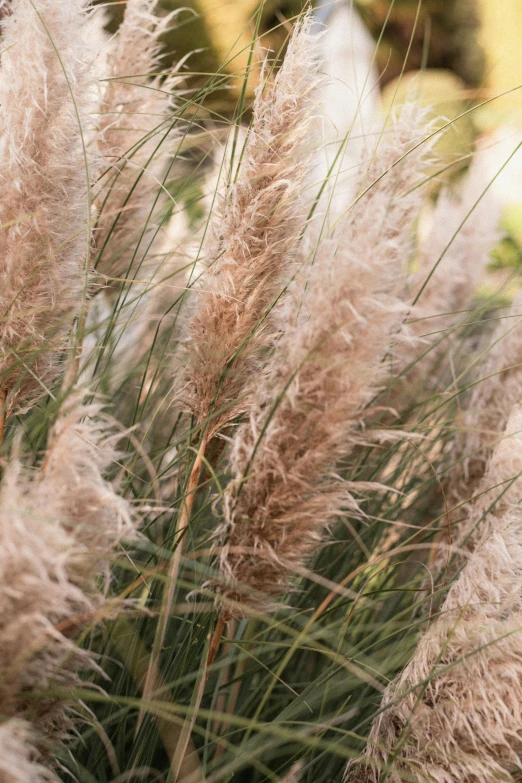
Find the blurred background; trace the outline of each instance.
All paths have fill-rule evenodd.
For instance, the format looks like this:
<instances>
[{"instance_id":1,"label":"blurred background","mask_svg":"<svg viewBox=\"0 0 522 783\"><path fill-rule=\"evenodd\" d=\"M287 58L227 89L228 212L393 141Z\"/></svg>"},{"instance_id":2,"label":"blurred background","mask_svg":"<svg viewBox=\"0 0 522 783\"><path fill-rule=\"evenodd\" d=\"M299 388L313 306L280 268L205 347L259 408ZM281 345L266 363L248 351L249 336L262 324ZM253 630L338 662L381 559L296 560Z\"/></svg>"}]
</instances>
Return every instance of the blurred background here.
<instances>
[{"instance_id":1,"label":"blurred background","mask_svg":"<svg viewBox=\"0 0 522 783\"><path fill-rule=\"evenodd\" d=\"M424 0L333 0L322 5L321 20L335 26L335 17L340 8L350 8L360 16L377 45L375 61L383 87L401 74L422 69L436 69L453 75L455 88L460 87L468 98L471 89L480 97L501 93L519 86L522 81L522 58L519 53L522 34L522 3L518 0ZM256 32L263 46L277 52L284 43L292 20L305 6L304 0L268 0L261 4L256 0L161 0L160 5L166 10L179 9L178 23L166 42L166 50L178 60L189 55L187 63L190 71L201 76L221 70L228 74L240 76L245 74L252 37ZM495 112L498 116L522 107L519 95L496 103ZM125 2L108 3L113 27L117 26L123 15Z\"/></svg>"},{"instance_id":2,"label":"blurred background","mask_svg":"<svg viewBox=\"0 0 522 783\"><path fill-rule=\"evenodd\" d=\"M445 130L436 146L442 164L433 173L433 197L444 186L457 187L474 159L476 187L488 188L502 215L503 238L492 259L491 272L498 275L504 270L517 271L522 267L522 159L515 151L522 138L522 55L522 0L319 0L314 5L317 32L324 31L325 69L329 78L322 97L325 149L322 173L325 177L341 145L349 161L360 159L364 139L375 125L375 117L387 115L413 91ZM284 54L284 47L296 16L307 6L302 0L193 0L159 0L165 12L178 9L176 23L165 39L165 69L181 61L187 100L183 113L194 123L185 147L186 170L171 189L188 213L197 216L201 193L201 173L213 154L208 142L221 144L233 123L247 125L262 58L267 52L276 65ZM125 2L108 3L109 29L115 30L123 17Z\"/></svg>"}]
</instances>

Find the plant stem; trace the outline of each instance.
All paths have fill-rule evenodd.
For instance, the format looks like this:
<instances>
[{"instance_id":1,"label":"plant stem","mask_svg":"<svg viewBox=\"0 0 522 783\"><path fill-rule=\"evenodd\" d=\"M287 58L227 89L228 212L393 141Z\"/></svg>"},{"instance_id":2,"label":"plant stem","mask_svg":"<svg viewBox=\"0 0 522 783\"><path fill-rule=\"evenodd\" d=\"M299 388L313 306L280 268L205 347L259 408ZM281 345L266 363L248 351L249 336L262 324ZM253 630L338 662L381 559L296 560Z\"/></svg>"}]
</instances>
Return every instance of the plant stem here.
<instances>
[{"instance_id":1,"label":"plant stem","mask_svg":"<svg viewBox=\"0 0 522 783\"><path fill-rule=\"evenodd\" d=\"M168 577L168 586L162 604L148 670L143 691L144 698L147 699L157 686L157 675L159 671L159 661L164 643L168 622L181 562L184 536L189 524L198 487L200 477L204 462L204 457L207 444L207 438L203 437L200 444L197 455L192 468L176 531L178 540L177 545L172 555ZM138 720L138 730L143 717L141 714Z\"/></svg>"},{"instance_id":2,"label":"plant stem","mask_svg":"<svg viewBox=\"0 0 522 783\"><path fill-rule=\"evenodd\" d=\"M131 676L137 689L144 691L143 685L149 675L150 668L147 664L147 655L145 647L135 630L126 619L120 618L116 621L111 638L111 642L117 651L121 659ZM205 783L205 777L199 761L197 753L189 737L186 747L189 752L184 755L183 763L180 767L180 781L186 781L186 783ZM159 734L169 758L172 762L184 728L158 717L157 721ZM155 680L159 689L169 692L162 681L159 672L155 672Z\"/></svg>"},{"instance_id":3,"label":"plant stem","mask_svg":"<svg viewBox=\"0 0 522 783\"><path fill-rule=\"evenodd\" d=\"M218 619L209 643L205 662L201 676L197 685L195 697L190 716L186 720L181 730L178 744L171 763L171 775L170 780L173 783L181 783L182 779L180 775L187 758L187 750L191 741L191 736L194 725L201 703L210 668L216 657L226 625L226 622L222 612L218 617Z\"/></svg>"},{"instance_id":4,"label":"plant stem","mask_svg":"<svg viewBox=\"0 0 522 783\"><path fill-rule=\"evenodd\" d=\"M189 479L187 491L184 497L180 519L176 530L178 541L176 548L172 556L168 579L168 589L166 599L163 604L160 620L160 630L158 642L159 649L163 647L170 609L172 604L183 552L183 545L185 534L189 524L204 462L205 451L207 446L207 438L203 436Z\"/></svg>"}]
</instances>

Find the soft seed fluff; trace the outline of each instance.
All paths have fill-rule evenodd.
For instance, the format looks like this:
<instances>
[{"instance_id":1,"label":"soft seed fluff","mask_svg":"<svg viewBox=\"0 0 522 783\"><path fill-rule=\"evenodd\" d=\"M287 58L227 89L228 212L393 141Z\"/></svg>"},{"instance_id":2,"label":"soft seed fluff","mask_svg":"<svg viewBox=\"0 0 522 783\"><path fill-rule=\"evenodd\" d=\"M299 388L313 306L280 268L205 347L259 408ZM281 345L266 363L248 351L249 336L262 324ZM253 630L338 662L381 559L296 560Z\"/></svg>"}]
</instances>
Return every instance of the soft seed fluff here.
<instances>
[{"instance_id":1,"label":"soft seed fluff","mask_svg":"<svg viewBox=\"0 0 522 783\"><path fill-rule=\"evenodd\" d=\"M24 407L56 380L73 318L80 305L89 243L88 227L89 213L88 181L81 128L88 127L87 114L93 94L88 50L82 37L84 17L83 0L12 0L9 14L1 20L2 46L0 67L0 247L0 394L8 396L8 408Z\"/></svg>"},{"instance_id":2,"label":"soft seed fluff","mask_svg":"<svg viewBox=\"0 0 522 783\"><path fill-rule=\"evenodd\" d=\"M487 458L487 466L480 477L476 476L465 484L451 487L453 494L452 500L455 504L455 508L451 514L448 529L449 538L443 543L452 545L454 551L451 557L446 546L441 547L431 568L434 574L443 574L446 580L449 576L483 537L488 529L497 527L508 509L520 501L522 497L522 405L517 404L513 406L507 422L497 419L496 423L504 431L484 434L484 452L488 451ZM469 409L475 416L479 415L479 409ZM514 399L519 400L521 396L520 390ZM506 400L509 400L509 387L506 391ZM458 496L459 487L462 494Z\"/></svg>"},{"instance_id":3,"label":"soft seed fluff","mask_svg":"<svg viewBox=\"0 0 522 783\"><path fill-rule=\"evenodd\" d=\"M409 373L410 380L414 377L424 383L431 367L442 354L448 352L455 327L467 318L465 310L471 308L474 296L491 257L491 253L500 239L500 209L488 191L484 193L485 185L480 175L479 163L472 163L459 199L444 189L439 196L432 217L432 227L422 243L419 252L419 271L409 280L413 298L419 297L409 315L411 335L420 339L401 349L402 366L415 362Z\"/></svg>"},{"instance_id":4,"label":"soft seed fluff","mask_svg":"<svg viewBox=\"0 0 522 783\"><path fill-rule=\"evenodd\" d=\"M480 377L476 380L469 402L462 416L458 445L459 456L462 461L462 472L459 490L462 497L469 497L473 494L485 471L490 459L493 446L502 434L513 405L522 400L522 294L518 293L508 311L502 313L494 333L488 336L487 356L479 367L478 373Z\"/></svg>"},{"instance_id":5,"label":"soft seed fluff","mask_svg":"<svg viewBox=\"0 0 522 783\"><path fill-rule=\"evenodd\" d=\"M290 276L289 272L300 233L306 223L306 207L300 197L308 165L307 138L314 109L314 93L318 82L319 48L315 37L311 35L311 20L309 16L297 22L282 67L273 81L265 80L258 88L253 111L253 123L245 146L239 175L226 191L219 211L211 225L211 244L204 250L209 265L197 289L194 308L185 333L187 366L182 383L181 400L200 422L207 422L209 435L221 429L248 406L246 400L259 366L259 358L270 342L272 328L269 311Z\"/></svg>"},{"instance_id":6,"label":"soft seed fluff","mask_svg":"<svg viewBox=\"0 0 522 783\"><path fill-rule=\"evenodd\" d=\"M106 477L109 470L116 462L119 455L115 447L117 441L121 439L121 432L115 432L109 420L103 417L100 406L96 404L82 405L78 395L73 395L65 405L50 435L43 473L38 486L38 494L45 507L58 517L89 555L87 574L98 577L103 573L109 575L108 560L121 540L134 538L136 520L127 501L118 495Z\"/></svg>"},{"instance_id":7,"label":"soft seed fluff","mask_svg":"<svg viewBox=\"0 0 522 783\"><path fill-rule=\"evenodd\" d=\"M522 708L522 513L517 505L522 495L522 405L516 405L510 416L503 437L496 446L475 500L470 506L468 519L457 529L455 543L467 551L468 562L449 592L439 617L421 639L411 661L402 673L386 690L380 713L374 723L363 759L349 767L349 780L377 783L386 765L390 765L389 783L405 780L434 781L438 783L489 783L493 781L515 781L522 770Z\"/></svg>"},{"instance_id":8,"label":"soft seed fluff","mask_svg":"<svg viewBox=\"0 0 522 783\"><path fill-rule=\"evenodd\" d=\"M15 460L5 470L0 489L0 701L3 717L29 721L36 737L53 744L72 728L73 718L67 698L53 696L48 690L79 685L81 672L96 667L91 655L77 646L74 640L78 631L94 623L103 615L107 577L106 561L116 550L123 537L133 532L130 510L103 477L115 453L106 426L96 422L97 409L74 404L73 399L60 416L52 434L41 472L29 473Z\"/></svg>"},{"instance_id":9,"label":"soft seed fluff","mask_svg":"<svg viewBox=\"0 0 522 783\"><path fill-rule=\"evenodd\" d=\"M0 700L3 716L36 719L38 730L51 733L57 728L68 728L69 723L64 705L44 695L50 685L69 686L78 683L78 671L90 666L88 655L75 646L69 636L80 622L78 618L90 616L95 606L76 579L70 577L85 568L82 559L84 554L58 518L39 503L38 489L15 461L6 469L0 492ZM65 622L70 624L68 636L57 630L57 625Z\"/></svg>"},{"instance_id":10,"label":"soft seed fluff","mask_svg":"<svg viewBox=\"0 0 522 783\"><path fill-rule=\"evenodd\" d=\"M386 782L393 783L404 781L424 781L431 783L490 783L500 781L514 783L519 780L522 768L522 516L519 509L508 515L477 549L450 591L440 616L422 638L411 661L403 672L386 690L380 713L374 723L364 758L348 770L348 780L378 783L387 768Z\"/></svg>"},{"instance_id":11,"label":"soft seed fluff","mask_svg":"<svg viewBox=\"0 0 522 783\"><path fill-rule=\"evenodd\" d=\"M262 608L287 590L293 574L320 545L326 526L346 508L356 513L356 503L347 484L335 474L336 463L350 453L350 447L365 440L360 428L367 406L384 377L384 359L405 315L400 299L405 280L407 260L412 250L412 225L421 201L419 190L410 188L423 170L422 146L407 154L423 136L422 114L408 105L373 154L373 161L361 187L365 191L336 236L323 241L304 265L275 317L282 335L262 377L257 378L258 385L248 422L240 426L233 439L231 466L234 480L225 494L225 521L218 532L224 595L242 605L229 610L241 614L243 605Z\"/></svg>"},{"instance_id":12,"label":"soft seed fluff","mask_svg":"<svg viewBox=\"0 0 522 783\"><path fill-rule=\"evenodd\" d=\"M8 719L0 724L0 783L58 783L59 779L54 773L39 762L39 754L31 741L32 737L30 725L23 721L15 719Z\"/></svg>"},{"instance_id":13,"label":"soft seed fluff","mask_svg":"<svg viewBox=\"0 0 522 783\"><path fill-rule=\"evenodd\" d=\"M142 265L155 228L154 202L156 193L160 190L168 154L173 148L167 143L173 127L173 92L179 78L173 73L165 78L158 74L161 54L160 38L172 22L173 15L157 16L159 0L127 0L124 17L107 58L108 82L102 99L99 125L102 136L100 143L104 169L95 199L98 215L94 233L96 246L96 270L109 278L126 279Z\"/></svg>"}]
</instances>

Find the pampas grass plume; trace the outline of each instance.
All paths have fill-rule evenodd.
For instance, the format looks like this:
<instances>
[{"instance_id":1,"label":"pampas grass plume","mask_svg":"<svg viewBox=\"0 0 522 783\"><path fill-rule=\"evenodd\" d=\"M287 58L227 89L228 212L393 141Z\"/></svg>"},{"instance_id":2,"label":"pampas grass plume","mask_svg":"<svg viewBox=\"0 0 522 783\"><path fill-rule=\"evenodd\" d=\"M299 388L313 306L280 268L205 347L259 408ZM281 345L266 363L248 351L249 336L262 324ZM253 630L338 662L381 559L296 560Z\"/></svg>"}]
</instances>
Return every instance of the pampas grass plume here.
<instances>
[{"instance_id":1,"label":"pampas grass plume","mask_svg":"<svg viewBox=\"0 0 522 783\"><path fill-rule=\"evenodd\" d=\"M59 778L49 769L42 765L38 760L39 754L31 741L32 737L30 724L16 719L10 719L0 724L0 780L4 783L58 783Z\"/></svg>"},{"instance_id":2,"label":"pampas grass plume","mask_svg":"<svg viewBox=\"0 0 522 783\"><path fill-rule=\"evenodd\" d=\"M461 496L468 497L473 493L481 479L489 462L493 446L503 432L512 408L520 400L522 387L522 294L518 293L509 309L503 313L490 339L490 344L485 361L480 366L480 378L474 387L468 404L462 418L458 446L458 451L463 461L463 467L460 491Z\"/></svg>"},{"instance_id":3,"label":"pampas grass plume","mask_svg":"<svg viewBox=\"0 0 522 783\"><path fill-rule=\"evenodd\" d=\"M521 768L519 752L522 735L522 712L520 708L522 683L521 635L522 631L522 520L520 509L513 505L521 495L522 406L517 405L509 418L505 437L495 449L485 481L489 484L515 480L500 503L487 513L493 498L480 496L472 510L468 527L474 546L469 561L448 594L439 617L422 637L408 666L386 690L380 712L374 723L364 758L349 769L349 780L378 782L382 771L390 765L387 781L394 783L407 779L435 781L439 783L489 783L493 780L516 781Z\"/></svg>"},{"instance_id":4,"label":"pampas grass plume","mask_svg":"<svg viewBox=\"0 0 522 783\"><path fill-rule=\"evenodd\" d=\"M357 505L348 485L335 475L335 464L365 437L358 431L367 405L384 378L382 361L405 315L400 299L405 280L407 258L412 249L412 222L419 207L419 190L411 190L411 180L418 177L423 165L421 148L398 162L423 136L423 113L408 105L376 151L362 187L365 191L337 235L320 243L310 263L304 265L277 315L282 334L256 392L248 422L240 426L233 440L231 466L235 480L225 492L225 522L218 532L225 596L251 606L266 606L266 600L283 594L308 555L319 547L328 524L345 509L357 514Z\"/></svg>"},{"instance_id":5,"label":"pampas grass plume","mask_svg":"<svg viewBox=\"0 0 522 783\"><path fill-rule=\"evenodd\" d=\"M419 255L419 270L411 277L410 286L415 302L409 314L411 343L402 345L399 353L401 368L414 362L408 373L408 380L418 379L423 382L441 353L448 350L448 341L454 337L454 327L465 318L465 310L471 308L473 298L500 237L500 210L489 192L481 193L482 182L476 169L481 164L479 159L471 164L460 198L451 195L444 189L439 196L432 216L432 228L421 244Z\"/></svg>"},{"instance_id":6,"label":"pampas grass plume","mask_svg":"<svg viewBox=\"0 0 522 783\"><path fill-rule=\"evenodd\" d=\"M124 536L133 535L135 518L126 503L118 497L103 476L115 455L107 423L96 421L99 411L96 406L84 406L73 396L63 410L54 429L41 473L30 474L14 459L7 465L0 489L0 698L3 716L31 721L36 739L47 736L51 743L61 738L74 724L67 700L45 695L50 686L68 687L79 685L81 671L97 668L92 656L74 643L74 635L88 622L94 623L103 613L108 576L107 558L112 556Z\"/></svg>"},{"instance_id":7,"label":"pampas grass plume","mask_svg":"<svg viewBox=\"0 0 522 783\"><path fill-rule=\"evenodd\" d=\"M172 125L173 91L179 80L175 73L164 78L157 73L160 64L161 50L160 38L172 23L173 15L157 16L158 0L128 0L125 7L125 15L107 58L109 78L102 100L100 125L102 154L106 167L95 203L99 212L95 229L95 240L98 253L96 269L110 280L119 281L128 277L131 270L141 265L138 256L139 249L145 255L154 230L153 195L160 188L165 170L168 147L167 141Z\"/></svg>"},{"instance_id":8,"label":"pampas grass plume","mask_svg":"<svg viewBox=\"0 0 522 783\"><path fill-rule=\"evenodd\" d=\"M0 76L0 168L2 172L0 183L0 272L2 283L0 295L0 394L8 397L7 408L24 407L54 382L59 372L61 352L66 345L73 317L81 302L89 237L88 230L89 217L88 180L81 125L87 127L87 114L93 93L88 49L82 37L84 13L82 0L13 0L9 14L2 19L2 54Z\"/></svg>"},{"instance_id":9,"label":"pampas grass plume","mask_svg":"<svg viewBox=\"0 0 522 783\"><path fill-rule=\"evenodd\" d=\"M295 248L306 217L306 208L299 198L307 168L306 142L312 116L314 91L318 83L319 48L311 32L311 19L309 15L296 24L282 67L273 81L265 80L258 89L254 107L254 116L237 181L228 188L219 212L211 226L212 242L206 251L209 267L197 291L195 306L186 331L187 365L181 395L184 405L202 422L207 421L210 434L218 431L247 407L246 398L261 354L270 342L272 326L266 316L289 277Z\"/></svg>"}]
</instances>

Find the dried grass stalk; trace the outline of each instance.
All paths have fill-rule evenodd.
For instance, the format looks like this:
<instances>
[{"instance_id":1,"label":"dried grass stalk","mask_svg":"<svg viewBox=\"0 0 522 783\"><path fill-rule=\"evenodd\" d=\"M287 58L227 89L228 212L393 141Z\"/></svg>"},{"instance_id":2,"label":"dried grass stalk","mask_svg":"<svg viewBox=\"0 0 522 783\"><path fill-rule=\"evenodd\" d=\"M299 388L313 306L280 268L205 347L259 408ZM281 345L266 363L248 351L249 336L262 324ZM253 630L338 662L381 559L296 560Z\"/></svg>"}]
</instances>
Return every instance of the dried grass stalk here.
<instances>
[{"instance_id":1,"label":"dried grass stalk","mask_svg":"<svg viewBox=\"0 0 522 783\"><path fill-rule=\"evenodd\" d=\"M122 537L132 530L130 510L101 475L115 454L105 426L84 418L98 414L95 408L78 406L64 411L56 424L42 474L30 474L15 460L7 466L0 489L0 700L4 717L29 720L37 736L55 741L66 735L74 723L67 698L45 693L51 689L84 684L79 673L97 667L91 655L73 642L77 631L103 616L105 596L100 577L109 575L105 559L114 552Z\"/></svg>"},{"instance_id":2,"label":"dried grass stalk","mask_svg":"<svg viewBox=\"0 0 522 783\"><path fill-rule=\"evenodd\" d=\"M408 256L412 248L412 222L418 211L421 195L410 187L423 169L421 148L397 162L422 136L422 116L413 106L406 107L385 141L375 152L366 180L366 192L352 211L342 233L320 245L311 262L303 267L277 316L282 336L262 378L257 378L258 386L248 423L239 428L233 440L231 466L235 480L226 492L225 522L217 533L222 549L221 564L227 598L265 608L267 600L283 593L305 558L319 547L327 524L346 509L356 513L357 507L349 485L334 473L336 464L349 453L354 444L365 440L360 428L368 404L386 375L383 360L405 314L400 301Z\"/></svg>"},{"instance_id":3,"label":"dried grass stalk","mask_svg":"<svg viewBox=\"0 0 522 783\"><path fill-rule=\"evenodd\" d=\"M96 246L98 251L97 270L109 278L126 279L140 264L139 254L145 255L154 230L154 194L161 189L169 147L166 142L172 129L173 91L179 80L175 73L164 77L158 73L161 59L161 37L172 23L173 15L157 16L158 0L127 0L123 22L115 39L113 51L108 55L109 80L103 98L100 125L102 136L102 154L107 167L95 202L99 212L95 233Z\"/></svg>"},{"instance_id":4,"label":"dried grass stalk","mask_svg":"<svg viewBox=\"0 0 522 783\"><path fill-rule=\"evenodd\" d=\"M209 260L208 272L202 276L194 309L186 330L187 368L183 379L182 402L202 422L212 417L208 427L209 434L216 433L247 407L247 396L259 367L259 359L272 338L272 325L267 315L288 278L298 237L305 224L306 207L299 197L307 169L306 143L312 115L314 91L318 83L319 51L315 38L311 34L311 20L309 15L297 23L281 69L273 81L265 80L258 89L254 106L254 117L238 179L228 188L219 211L211 227L212 241L206 252Z\"/></svg>"},{"instance_id":5,"label":"dried grass stalk","mask_svg":"<svg viewBox=\"0 0 522 783\"><path fill-rule=\"evenodd\" d=\"M55 381L60 369L61 352L65 347L73 316L77 312L81 299L89 237L88 232L89 215L88 182L81 127L87 127L86 115L93 95L88 50L82 38L82 28L85 16L83 0L12 0L11 14L2 19L2 49L0 79L0 168L2 175L0 182L0 272L2 283L0 294L0 392L8 393L8 409L25 406Z\"/></svg>"}]
</instances>

